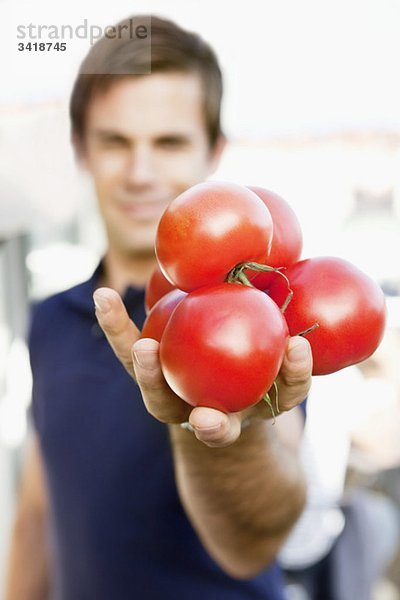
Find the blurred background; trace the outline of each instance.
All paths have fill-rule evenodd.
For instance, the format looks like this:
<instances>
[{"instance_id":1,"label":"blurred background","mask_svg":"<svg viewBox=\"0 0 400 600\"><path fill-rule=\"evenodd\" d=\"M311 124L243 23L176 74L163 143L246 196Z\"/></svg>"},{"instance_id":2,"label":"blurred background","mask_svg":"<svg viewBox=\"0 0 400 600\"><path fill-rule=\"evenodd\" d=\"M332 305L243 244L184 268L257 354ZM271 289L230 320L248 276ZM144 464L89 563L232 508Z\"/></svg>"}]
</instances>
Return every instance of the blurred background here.
<instances>
[{"instance_id":1,"label":"blurred background","mask_svg":"<svg viewBox=\"0 0 400 600\"><path fill-rule=\"evenodd\" d=\"M202 34L213 46L219 55L225 78L223 125L230 142L215 178L269 188L287 199L298 215L304 235L303 257L331 254L349 259L376 280L386 292L388 310L388 331L381 349L361 369L364 403L355 407L346 474L346 486L363 486L400 504L400 342L400 86L398 73L400 4L397 0L298 1L250 0L239 2L196 0L116 0L106 5L82 0L75 5L40 1L0 0L0 54L1 58L0 117L0 473L1 502L0 525L0 590L4 574L7 543L26 439L29 433L30 374L26 340L29 303L86 279L96 265L105 245L91 186L76 166L69 141L68 101L74 75L91 42L87 39L67 41L67 52L18 52L17 25L39 24L78 25L84 22L104 27L132 13L154 12ZM376 600L400 599L398 548L376 591Z\"/></svg>"}]
</instances>

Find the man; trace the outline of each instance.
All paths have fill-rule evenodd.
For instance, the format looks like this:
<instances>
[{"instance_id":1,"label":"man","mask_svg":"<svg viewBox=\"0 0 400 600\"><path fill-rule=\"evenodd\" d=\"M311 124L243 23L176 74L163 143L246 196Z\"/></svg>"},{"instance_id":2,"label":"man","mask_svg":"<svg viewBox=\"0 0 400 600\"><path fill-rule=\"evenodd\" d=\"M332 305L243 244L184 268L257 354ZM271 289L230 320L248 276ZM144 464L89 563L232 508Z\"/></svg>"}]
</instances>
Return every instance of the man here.
<instances>
[{"instance_id":1,"label":"man","mask_svg":"<svg viewBox=\"0 0 400 600\"><path fill-rule=\"evenodd\" d=\"M311 354L306 339L291 338L278 382L282 410L274 427L264 403L242 413L228 414L202 407L193 409L170 391L159 367L157 342L137 337L144 318L143 288L155 265L153 247L157 223L166 205L182 191L208 177L216 167L224 145L219 119L222 88L220 71L212 50L196 35L184 31L170 22L152 17L152 73L147 75L78 75L71 99L73 143L80 162L92 177L109 244L101 264L89 281L44 301L34 309L29 343L34 382L33 407L36 435L23 478L11 553L6 600L54 598L65 600L148 600L283 599L282 581L273 559L304 506L305 488L295 449L302 421L298 405L305 397L310 386ZM131 74L139 69L141 57L130 40L115 46L106 59L111 74L124 65ZM104 39L93 47L83 66L96 72L96 62L104 60ZM92 295L95 290L96 314L101 330L94 315ZM194 432L179 426L188 420Z\"/></svg>"}]
</instances>

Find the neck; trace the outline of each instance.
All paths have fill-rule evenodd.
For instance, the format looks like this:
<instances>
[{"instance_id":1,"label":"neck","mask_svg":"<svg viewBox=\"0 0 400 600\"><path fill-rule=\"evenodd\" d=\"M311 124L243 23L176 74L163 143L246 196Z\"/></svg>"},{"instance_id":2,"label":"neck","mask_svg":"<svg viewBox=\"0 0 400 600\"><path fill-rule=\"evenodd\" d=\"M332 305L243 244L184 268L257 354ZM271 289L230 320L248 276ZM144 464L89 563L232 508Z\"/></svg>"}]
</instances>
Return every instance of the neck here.
<instances>
[{"instance_id":1,"label":"neck","mask_svg":"<svg viewBox=\"0 0 400 600\"><path fill-rule=\"evenodd\" d=\"M148 280L156 264L156 258L154 254L144 255L132 255L128 256L120 254L114 250L109 248L103 260L104 272L101 282L101 286L109 287L116 290L121 296L129 285L144 287Z\"/></svg>"}]
</instances>

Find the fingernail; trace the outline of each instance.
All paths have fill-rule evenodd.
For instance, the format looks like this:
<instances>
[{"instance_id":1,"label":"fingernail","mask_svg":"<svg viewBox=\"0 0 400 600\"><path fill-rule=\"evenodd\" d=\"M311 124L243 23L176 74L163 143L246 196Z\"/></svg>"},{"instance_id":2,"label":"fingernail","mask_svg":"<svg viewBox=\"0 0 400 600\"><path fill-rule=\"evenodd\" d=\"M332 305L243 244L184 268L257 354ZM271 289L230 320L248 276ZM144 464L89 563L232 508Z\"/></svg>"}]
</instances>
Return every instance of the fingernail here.
<instances>
[{"instance_id":1,"label":"fingernail","mask_svg":"<svg viewBox=\"0 0 400 600\"><path fill-rule=\"evenodd\" d=\"M93 296L94 303L97 310L102 313L106 313L111 309L111 305L110 300L98 292L95 292Z\"/></svg>"},{"instance_id":2,"label":"fingernail","mask_svg":"<svg viewBox=\"0 0 400 600\"><path fill-rule=\"evenodd\" d=\"M142 368L147 369L154 369L158 365L157 358L157 352L150 350L143 350L139 351L134 351L133 353L134 359L138 365Z\"/></svg>"},{"instance_id":3,"label":"fingernail","mask_svg":"<svg viewBox=\"0 0 400 600\"><path fill-rule=\"evenodd\" d=\"M201 434L209 434L218 432L221 428L221 423L217 424L217 425L209 427L194 427L195 431L196 431Z\"/></svg>"},{"instance_id":4,"label":"fingernail","mask_svg":"<svg viewBox=\"0 0 400 600\"><path fill-rule=\"evenodd\" d=\"M299 340L293 341L293 345L290 349L288 355L290 362L299 362L303 361L307 359L309 354L309 349L308 344L304 343Z\"/></svg>"}]
</instances>

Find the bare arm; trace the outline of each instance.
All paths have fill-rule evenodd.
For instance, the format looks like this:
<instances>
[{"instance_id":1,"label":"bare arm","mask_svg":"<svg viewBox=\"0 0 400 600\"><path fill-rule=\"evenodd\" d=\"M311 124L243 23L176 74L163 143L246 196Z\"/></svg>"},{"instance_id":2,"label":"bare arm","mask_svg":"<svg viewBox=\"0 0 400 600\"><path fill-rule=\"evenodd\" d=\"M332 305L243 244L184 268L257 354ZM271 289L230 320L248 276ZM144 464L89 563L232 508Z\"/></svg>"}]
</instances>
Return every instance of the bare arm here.
<instances>
[{"instance_id":1,"label":"bare arm","mask_svg":"<svg viewBox=\"0 0 400 600\"><path fill-rule=\"evenodd\" d=\"M42 464L38 441L35 437L32 441L25 464L16 511L15 521L12 533L9 554L8 569L6 581L6 600L45 600L48 596L49 591L48 552L46 535L47 519L47 497Z\"/></svg>"},{"instance_id":2,"label":"bare arm","mask_svg":"<svg viewBox=\"0 0 400 600\"><path fill-rule=\"evenodd\" d=\"M254 576L268 565L275 556L303 507L305 496L305 489L301 470L294 452L282 443L276 430L270 421L259 421L248 427L233 444L222 448L210 448L176 426L171 426L177 483L182 502L190 519L205 547L225 571L235 578L248 578Z\"/></svg>"},{"instance_id":3,"label":"bare arm","mask_svg":"<svg viewBox=\"0 0 400 600\"><path fill-rule=\"evenodd\" d=\"M109 302L107 311L96 311L99 322L118 357L140 386L147 410L157 419L169 424L178 489L187 514L207 550L225 571L235 578L248 578L254 576L268 565L275 556L302 509L305 501L305 484L296 454L296 445L291 438L293 419L286 416L306 397L311 381L312 358L308 342L302 338L291 339L279 378L279 403L282 411L291 411L277 419L277 427L272 424L264 402L240 413L225 414L213 409L201 407L192 408L172 392L163 377L158 358L158 343L148 339L138 340L139 332L128 316L116 292L104 290ZM256 421L241 433L241 423L249 415ZM178 424L188 419L195 433L184 431ZM295 348L304 352L296 356Z\"/></svg>"}]
</instances>

